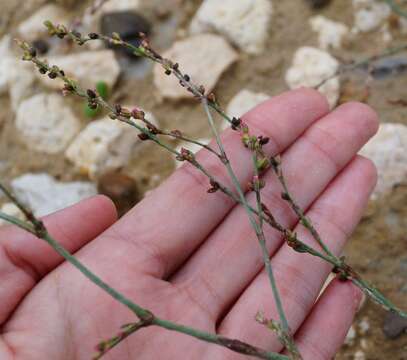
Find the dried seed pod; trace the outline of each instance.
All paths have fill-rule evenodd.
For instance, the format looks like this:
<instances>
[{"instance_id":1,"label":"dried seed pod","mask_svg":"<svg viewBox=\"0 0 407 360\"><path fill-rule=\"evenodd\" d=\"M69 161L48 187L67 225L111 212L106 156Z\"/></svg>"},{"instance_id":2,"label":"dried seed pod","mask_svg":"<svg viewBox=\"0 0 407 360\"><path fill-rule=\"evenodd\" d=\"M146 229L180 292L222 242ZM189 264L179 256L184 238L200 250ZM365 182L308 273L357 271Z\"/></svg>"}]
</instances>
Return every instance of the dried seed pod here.
<instances>
[{"instance_id":1,"label":"dried seed pod","mask_svg":"<svg viewBox=\"0 0 407 360\"><path fill-rule=\"evenodd\" d=\"M88 89L87 92L87 96L90 98L95 99L97 96L96 92L90 89Z\"/></svg>"},{"instance_id":2,"label":"dried seed pod","mask_svg":"<svg viewBox=\"0 0 407 360\"><path fill-rule=\"evenodd\" d=\"M211 179L210 178L210 183L211 187L206 191L209 193L213 193L217 192L220 188L220 184L215 181Z\"/></svg>"},{"instance_id":3,"label":"dried seed pod","mask_svg":"<svg viewBox=\"0 0 407 360\"><path fill-rule=\"evenodd\" d=\"M99 35L96 33L90 33L89 32L88 37L93 40L99 39Z\"/></svg>"},{"instance_id":4,"label":"dried seed pod","mask_svg":"<svg viewBox=\"0 0 407 360\"><path fill-rule=\"evenodd\" d=\"M291 199L289 194L285 192L282 192L281 194L281 198L286 201L289 201Z\"/></svg>"},{"instance_id":5,"label":"dried seed pod","mask_svg":"<svg viewBox=\"0 0 407 360\"><path fill-rule=\"evenodd\" d=\"M261 146L265 145L269 142L270 138L268 137L259 136L258 139L259 143Z\"/></svg>"},{"instance_id":6,"label":"dried seed pod","mask_svg":"<svg viewBox=\"0 0 407 360\"><path fill-rule=\"evenodd\" d=\"M151 138L145 133L141 133L139 134L138 135L139 139L143 141L149 140Z\"/></svg>"},{"instance_id":7,"label":"dried seed pod","mask_svg":"<svg viewBox=\"0 0 407 360\"><path fill-rule=\"evenodd\" d=\"M122 108L120 104L117 104L114 106L116 114L119 115L121 114Z\"/></svg>"},{"instance_id":8,"label":"dried seed pod","mask_svg":"<svg viewBox=\"0 0 407 360\"><path fill-rule=\"evenodd\" d=\"M231 126L233 130L237 130L240 127L241 123L241 119L239 118L233 117L231 122L232 124Z\"/></svg>"}]
</instances>

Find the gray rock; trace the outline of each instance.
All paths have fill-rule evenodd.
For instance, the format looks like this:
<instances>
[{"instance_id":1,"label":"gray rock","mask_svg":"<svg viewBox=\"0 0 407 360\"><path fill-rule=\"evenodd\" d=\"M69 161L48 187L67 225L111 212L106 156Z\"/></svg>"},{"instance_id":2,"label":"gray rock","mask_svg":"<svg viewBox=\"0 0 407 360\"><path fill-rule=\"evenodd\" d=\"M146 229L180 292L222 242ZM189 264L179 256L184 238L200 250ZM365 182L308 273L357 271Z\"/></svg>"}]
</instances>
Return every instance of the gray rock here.
<instances>
[{"instance_id":1,"label":"gray rock","mask_svg":"<svg viewBox=\"0 0 407 360\"><path fill-rule=\"evenodd\" d=\"M124 11L137 11L140 6L140 0L110 0L105 2L104 2L102 6L98 8L96 12L85 12L83 19L83 24L89 32L94 31L99 31L99 26L101 17L105 14L113 12ZM95 44L95 42L91 42L91 43Z\"/></svg>"},{"instance_id":2,"label":"gray rock","mask_svg":"<svg viewBox=\"0 0 407 360\"><path fill-rule=\"evenodd\" d=\"M383 331L386 337L390 339L394 339L398 337L404 333L405 332L407 332L407 318L404 318L397 314L393 312L388 312L386 315L383 326Z\"/></svg>"},{"instance_id":3,"label":"gray rock","mask_svg":"<svg viewBox=\"0 0 407 360\"><path fill-rule=\"evenodd\" d=\"M125 41L137 47L140 43L140 32L149 35L151 30L151 24L142 16L134 12L126 11L109 13L102 16L101 21L101 32L105 35L110 36L114 33L118 33L124 41ZM138 59L131 50L109 44L108 47L121 52L133 58Z\"/></svg>"},{"instance_id":4,"label":"gray rock","mask_svg":"<svg viewBox=\"0 0 407 360\"><path fill-rule=\"evenodd\" d=\"M387 77L392 76L398 75L407 71L407 60L405 56L391 56L393 57L388 57L377 61L370 65L374 67L370 72L372 76L378 79L382 79ZM370 70L368 66L364 67L368 70Z\"/></svg>"},{"instance_id":5,"label":"gray rock","mask_svg":"<svg viewBox=\"0 0 407 360\"><path fill-rule=\"evenodd\" d=\"M36 50L38 54L42 55L47 53L49 49L49 44L46 40L42 39L37 39L39 40L34 40L32 43L32 45Z\"/></svg>"},{"instance_id":6,"label":"gray rock","mask_svg":"<svg viewBox=\"0 0 407 360\"><path fill-rule=\"evenodd\" d=\"M306 0L306 1L311 7L311 8L315 9L319 9L330 4L331 2L331 0Z\"/></svg>"}]
</instances>

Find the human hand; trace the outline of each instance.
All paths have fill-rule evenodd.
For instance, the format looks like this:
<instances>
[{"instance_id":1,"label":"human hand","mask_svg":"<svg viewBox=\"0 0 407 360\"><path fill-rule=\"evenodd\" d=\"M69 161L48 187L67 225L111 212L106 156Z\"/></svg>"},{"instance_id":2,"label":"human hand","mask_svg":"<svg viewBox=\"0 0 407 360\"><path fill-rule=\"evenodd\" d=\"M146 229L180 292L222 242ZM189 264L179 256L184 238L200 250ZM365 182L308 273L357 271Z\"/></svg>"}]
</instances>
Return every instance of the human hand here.
<instances>
[{"instance_id":1,"label":"human hand","mask_svg":"<svg viewBox=\"0 0 407 360\"><path fill-rule=\"evenodd\" d=\"M243 208L221 193L207 194L208 180L186 163L117 223L114 207L108 199L98 196L47 217L45 223L50 233L63 245L95 273L129 298L163 318L244 341L275 352L283 350L274 334L253 320L259 309L269 318L278 318L256 237ZM347 239L358 222L376 181L376 170L370 161L355 154L376 131L378 124L376 116L368 106L355 103L343 105L330 113L324 98L313 90L302 89L277 96L259 106L244 116L253 132L269 136L271 140L264 148L269 155L282 154L282 164L290 190L333 252L339 255ZM131 312L90 282L42 241L14 227L5 227L0 230L0 358L6 360L67 359L90 359L97 343L114 335L123 324L136 320ZM304 359L331 359L341 345L361 299L361 292L349 282L333 281L315 304L321 288L330 271L330 266L315 257L294 252L273 229L264 227L275 275L289 323ZM151 326L139 331L106 355L106 359L239 359L243 356L189 337ZM317 246L308 232L300 225L291 209L280 197L281 187L270 171L265 174L267 185L262 191L263 201L282 224L295 230L302 241ZM252 177L251 155L241 144L239 135L228 129L223 135L223 141L235 172L244 187ZM202 150L197 157L219 180L232 187L224 168L215 157ZM246 194L253 203L253 194Z\"/></svg>"}]
</instances>

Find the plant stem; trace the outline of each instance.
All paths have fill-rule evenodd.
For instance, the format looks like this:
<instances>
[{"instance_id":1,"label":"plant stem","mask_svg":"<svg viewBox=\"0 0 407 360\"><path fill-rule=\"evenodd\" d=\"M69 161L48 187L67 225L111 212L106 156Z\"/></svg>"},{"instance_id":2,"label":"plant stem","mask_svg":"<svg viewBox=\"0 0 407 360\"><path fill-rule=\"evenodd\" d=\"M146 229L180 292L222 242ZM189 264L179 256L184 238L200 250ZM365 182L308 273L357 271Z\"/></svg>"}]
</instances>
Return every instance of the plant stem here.
<instances>
[{"instance_id":1,"label":"plant stem","mask_svg":"<svg viewBox=\"0 0 407 360\"><path fill-rule=\"evenodd\" d=\"M339 67L339 69L333 74L329 76L324 79L319 83L312 88L318 89L322 86L328 81L336 77L345 73L356 69L361 66L369 64L374 61L399 53L403 51L407 50L407 44L403 44L396 47L389 48L382 52L368 57L359 61L355 61L349 64L345 64Z\"/></svg>"},{"instance_id":2,"label":"plant stem","mask_svg":"<svg viewBox=\"0 0 407 360\"><path fill-rule=\"evenodd\" d=\"M0 219L10 222L40 238L46 242L60 255L78 270L89 280L111 296L113 298L128 308L143 322L143 326L149 326L154 325L188 335L204 341L222 346L239 353L256 357L260 359L277 360L287 360L290 359L286 356L264 350L245 343L238 340L226 338L217 334L210 333L162 319L158 318L150 311L141 307L110 286L90 270L75 257L71 254L50 235L43 224L41 230L36 229L36 225L30 225L16 218L0 212ZM13 196L10 200L19 207L22 205ZM37 222L42 224L40 220L36 219Z\"/></svg>"},{"instance_id":3,"label":"plant stem","mask_svg":"<svg viewBox=\"0 0 407 360\"><path fill-rule=\"evenodd\" d=\"M261 218L273 228L282 233L286 240L288 245L298 252L305 253L321 258L340 270L342 275L351 279L357 275L355 271L341 259L335 256L327 256L305 244L296 238L296 234L290 231L277 222L271 213L264 215L246 203L242 202L240 194L237 195L225 186L220 183L200 164L192 157L185 159L210 179L210 182L218 184L218 188L225 194L242 205L253 214ZM100 39L108 40L117 44L128 47L134 50L135 55L146 57L161 64L166 70L170 70L191 93L212 108L233 125L233 120L228 117L222 110L218 104L202 93L202 89L191 83L181 71L178 66L170 61L163 58L152 49L141 46L137 48L120 40L116 40L102 35L98 35ZM115 117L121 121L125 122L136 128L142 133L157 144L175 155L178 159L182 158L180 153L160 141L157 136L148 129L140 126L126 117L120 115ZM31 61L41 70L45 73L52 70L47 63L37 59L34 49L25 42L17 41L19 45L24 51L24 56L22 60ZM81 97L89 98L76 82L66 77L64 73L58 69L54 74L57 77L63 79L66 85L71 88L71 92ZM370 285L363 289L364 283L360 282L356 284L378 303L381 304L380 297L384 297L383 295L377 296L378 291L373 291ZM90 37L86 38L78 37L78 35L68 31L69 36L82 45L86 42L92 40ZM99 96L94 101L112 111L116 110ZM389 49L386 54L395 53L407 48L407 44L397 48ZM392 304L390 309L406 317L406 313L402 311ZM377 55L352 66L357 66L364 62L368 62L381 56ZM219 159L223 162L222 153ZM56 27L53 25L47 24L47 26Z\"/></svg>"},{"instance_id":4,"label":"plant stem","mask_svg":"<svg viewBox=\"0 0 407 360\"><path fill-rule=\"evenodd\" d=\"M304 213L301 208L294 199L289 190L285 179L280 161L276 160L273 163L272 167L279 181L283 188L283 192L282 196L284 200L288 202L295 213L299 219L302 225L310 232L313 237L321 247L326 254L330 257L335 258L335 257L321 238L319 234L313 225L310 219L308 219Z\"/></svg>"},{"instance_id":5,"label":"plant stem","mask_svg":"<svg viewBox=\"0 0 407 360\"><path fill-rule=\"evenodd\" d=\"M259 224L255 219L252 212L249 207L243 191L230 163L217 130L207 102L204 98L202 102L208 121L214 135L223 159L225 165L231 179L239 195L241 202L243 205L249 218L249 220L255 232L262 250L263 260L270 283L272 289L273 295L284 333L284 338L289 340L282 343L288 348L289 352L293 354L293 358L302 359L292 337L290 329L283 307L272 269L269 254L266 244L264 232L262 227L263 223L262 216L259 217ZM262 215L262 209L260 195L260 190L258 185L259 181L256 181L257 187L256 195L258 208L257 210L259 215ZM254 153L254 163L253 165L255 175L258 179L257 157L256 153Z\"/></svg>"},{"instance_id":6,"label":"plant stem","mask_svg":"<svg viewBox=\"0 0 407 360\"><path fill-rule=\"evenodd\" d=\"M277 286L272 267L269 254L266 243L263 227L263 220L262 216L259 216L259 224L260 232L258 238L261 249L266 270L272 290L275 303L278 312L281 325L282 334L280 336L280 340L285 346L294 359L300 359L302 358L296 346L292 336L282 303L280 294ZM263 207L261 199L259 173L257 165L258 161L258 155L256 151L254 151L252 157L255 176L255 180L253 181L253 185L256 196L257 211L261 215L263 212Z\"/></svg>"}]
</instances>

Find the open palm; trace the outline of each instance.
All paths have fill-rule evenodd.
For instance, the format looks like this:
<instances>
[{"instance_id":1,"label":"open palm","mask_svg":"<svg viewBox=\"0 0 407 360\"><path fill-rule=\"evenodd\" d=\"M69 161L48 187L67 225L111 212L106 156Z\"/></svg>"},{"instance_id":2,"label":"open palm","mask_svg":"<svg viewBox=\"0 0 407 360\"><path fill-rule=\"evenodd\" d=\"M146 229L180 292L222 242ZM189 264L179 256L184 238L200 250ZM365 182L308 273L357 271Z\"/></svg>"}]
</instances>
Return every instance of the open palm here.
<instances>
[{"instance_id":1,"label":"open palm","mask_svg":"<svg viewBox=\"0 0 407 360\"><path fill-rule=\"evenodd\" d=\"M221 193L207 194L208 180L189 165L185 164L117 223L114 207L108 199L98 196L47 217L44 222L52 235L96 274L137 303L153 311L157 316L208 331L213 331L274 351L284 351L274 334L254 321L255 314L261 309L269 318L278 318L256 237L243 209ZM330 113L324 98L313 90L302 89L275 96L244 116L254 133L270 136L271 141L264 148L269 155L282 154L283 167L290 190L334 253L340 254L347 239L358 222L376 180L375 168L370 161L355 154L377 130L377 118L369 107L357 103L345 104ZM131 312L91 283L40 240L13 227L3 227L0 232L0 358L6 360L69 359L90 359L98 342L114 335L122 325L136 320ZM304 359L331 359L340 345L351 323L362 294L350 282L333 281L317 301L320 290L331 270L327 264L309 255L296 253L286 245L278 232L266 227L265 232L274 270L289 323ZM150 326L136 333L106 355L106 359L239 359L243 356L189 337ZM312 238L298 222L293 212L280 196L281 187L270 171L265 174L267 186L262 191L264 202L282 224L293 229L302 241L316 246ZM222 136L233 167L244 188L252 176L251 154L241 145L239 135L228 129ZM197 157L219 180L232 187L224 168L214 156L202 150ZM253 193L247 192L247 198L254 204Z\"/></svg>"}]
</instances>

